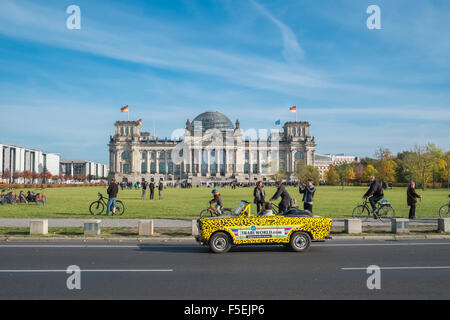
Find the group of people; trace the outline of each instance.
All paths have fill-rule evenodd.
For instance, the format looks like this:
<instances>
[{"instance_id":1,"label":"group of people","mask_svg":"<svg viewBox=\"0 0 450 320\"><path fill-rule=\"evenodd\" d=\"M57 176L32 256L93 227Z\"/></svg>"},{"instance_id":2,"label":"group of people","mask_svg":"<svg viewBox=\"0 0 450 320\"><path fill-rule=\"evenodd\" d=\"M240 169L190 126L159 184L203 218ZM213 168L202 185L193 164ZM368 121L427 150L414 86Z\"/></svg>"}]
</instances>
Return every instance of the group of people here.
<instances>
[{"instance_id":1,"label":"group of people","mask_svg":"<svg viewBox=\"0 0 450 320\"><path fill-rule=\"evenodd\" d=\"M382 183L378 182L374 176L370 176L370 183L369 190L365 193L363 197L364 199L368 198L372 208L375 219L378 212L376 205L384 196L383 187ZM410 207L409 212L409 219L415 219L415 212L417 203L417 199L421 199L423 197L415 192L415 182L411 181L408 186L406 194L407 200L407 205Z\"/></svg>"},{"instance_id":2,"label":"group of people","mask_svg":"<svg viewBox=\"0 0 450 320\"><path fill-rule=\"evenodd\" d=\"M150 193L150 200L153 200L154 198L154 191L156 187L156 184L153 177L150 182L145 181L145 180L141 182L142 195L141 197L143 201L145 199L145 195L147 188L149 189ZM160 180L157 187L158 188L158 192L159 200L162 200L163 194L164 185L162 179L160 179Z\"/></svg>"},{"instance_id":3,"label":"group of people","mask_svg":"<svg viewBox=\"0 0 450 320\"><path fill-rule=\"evenodd\" d=\"M267 203L263 181L258 181L253 193L254 201L259 215L267 216L272 215L272 206L271 202L275 201L279 198L281 198L278 208L279 213L283 214L287 212L289 208L295 206L295 201L289 194L281 181L274 182L277 190ZM369 189L363 196L364 199L368 198L375 218L378 212L377 203L384 197L383 186L374 176L371 176ZM316 189L312 179L308 179L305 185L301 181L298 185L299 194L303 194L302 202L304 210L309 211L312 215L313 207L313 200ZM407 203L410 208L409 213L409 218L414 220L417 200L423 197L415 192L415 183L413 180L409 185L407 191ZM113 215L115 208L115 202L118 191L118 185L113 178L107 190L109 197L106 214L109 215L111 205L113 208ZM142 191L142 201L145 197L146 189L149 188L150 192L150 200L154 199L154 191L157 185L152 177L150 182L142 181L141 185ZM215 202L215 209L221 214L223 206L223 202L218 190L215 188L212 190L213 198L210 202L210 206ZM161 178L157 186L160 200L162 200L162 194L164 187L163 182Z\"/></svg>"},{"instance_id":4,"label":"group of people","mask_svg":"<svg viewBox=\"0 0 450 320\"><path fill-rule=\"evenodd\" d=\"M262 181L258 181L253 193L254 199L254 203L256 204L258 216L269 216L273 215L272 207L271 203L281 197L281 201L278 206L278 210L280 214L286 213L293 205L293 200L280 180L275 183L277 190L276 192L270 199L267 203L264 187L264 183ZM312 180L308 179L306 184L299 183L299 193L303 194L304 211L305 209L312 213L313 200L314 194L316 190ZM210 205L215 204L215 208L220 215L223 207L223 202L218 191L215 187L212 191L213 197L210 201Z\"/></svg>"}]
</instances>

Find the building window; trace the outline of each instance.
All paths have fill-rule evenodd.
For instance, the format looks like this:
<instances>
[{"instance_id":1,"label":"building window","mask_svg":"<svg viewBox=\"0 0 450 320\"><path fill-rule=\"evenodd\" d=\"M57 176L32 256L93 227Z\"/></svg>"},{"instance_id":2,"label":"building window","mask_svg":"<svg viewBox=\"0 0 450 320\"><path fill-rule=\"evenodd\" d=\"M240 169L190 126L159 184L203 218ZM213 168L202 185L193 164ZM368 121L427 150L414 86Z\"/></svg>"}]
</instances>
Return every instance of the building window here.
<instances>
[{"instance_id":1,"label":"building window","mask_svg":"<svg viewBox=\"0 0 450 320\"><path fill-rule=\"evenodd\" d=\"M164 162L160 162L159 165L159 172L160 174L164 174L166 173L165 170L165 164Z\"/></svg>"},{"instance_id":2,"label":"building window","mask_svg":"<svg viewBox=\"0 0 450 320\"><path fill-rule=\"evenodd\" d=\"M304 157L302 152L296 152L294 156L295 156L295 159L303 159Z\"/></svg>"},{"instance_id":3,"label":"building window","mask_svg":"<svg viewBox=\"0 0 450 320\"><path fill-rule=\"evenodd\" d=\"M250 164L246 163L244 165L244 173L247 174L249 173L249 165Z\"/></svg>"},{"instance_id":4,"label":"building window","mask_svg":"<svg viewBox=\"0 0 450 320\"><path fill-rule=\"evenodd\" d=\"M142 154L142 159L146 159L147 158L147 154L148 153L144 152Z\"/></svg>"},{"instance_id":5,"label":"building window","mask_svg":"<svg viewBox=\"0 0 450 320\"><path fill-rule=\"evenodd\" d=\"M154 162L152 162L150 166L150 170L151 174L155 174L156 172L156 163Z\"/></svg>"},{"instance_id":6,"label":"building window","mask_svg":"<svg viewBox=\"0 0 450 320\"><path fill-rule=\"evenodd\" d=\"M124 135L124 130L122 126L120 129L120 135L124 136L122 135Z\"/></svg>"},{"instance_id":7,"label":"building window","mask_svg":"<svg viewBox=\"0 0 450 320\"><path fill-rule=\"evenodd\" d=\"M128 137L129 131L128 126L125 131L125 133Z\"/></svg>"},{"instance_id":8,"label":"building window","mask_svg":"<svg viewBox=\"0 0 450 320\"><path fill-rule=\"evenodd\" d=\"M285 159L285 153L283 152L279 152L279 155L280 159Z\"/></svg>"},{"instance_id":9,"label":"building window","mask_svg":"<svg viewBox=\"0 0 450 320\"><path fill-rule=\"evenodd\" d=\"M121 154L122 160L127 160L131 158L131 156L130 152L126 151Z\"/></svg>"},{"instance_id":10,"label":"building window","mask_svg":"<svg viewBox=\"0 0 450 320\"><path fill-rule=\"evenodd\" d=\"M141 162L141 173L145 174L146 172L147 174L147 165L144 161L142 164Z\"/></svg>"},{"instance_id":11,"label":"building window","mask_svg":"<svg viewBox=\"0 0 450 320\"><path fill-rule=\"evenodd\" d=\"M130 172L130 165L128 164L123 164L122 168L122 172L125 174L129 174Z\"/></svg>"}]
</instances>

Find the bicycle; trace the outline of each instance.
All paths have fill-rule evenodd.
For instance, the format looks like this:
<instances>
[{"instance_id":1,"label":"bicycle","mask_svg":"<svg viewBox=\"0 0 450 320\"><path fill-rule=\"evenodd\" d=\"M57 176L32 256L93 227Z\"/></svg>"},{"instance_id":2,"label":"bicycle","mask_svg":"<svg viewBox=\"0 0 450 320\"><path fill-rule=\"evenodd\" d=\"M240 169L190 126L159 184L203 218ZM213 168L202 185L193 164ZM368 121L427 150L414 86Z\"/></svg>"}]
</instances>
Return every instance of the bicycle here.
<instances>
[{"instance_id":1,"label":"bicycle","mask_svg":"<svg viewBox=\"0 0 450 320\"><path fill-rule=\"evenodd\" d=\"M18 201L19 200L16 193L14 192L13 194L14 189L10 188L9 188L1 191L0 196L0 204L4 205L9 204L16 204ZM10 191L11 190L13 191Z\"/></svg>"},{"instance_id":2,"label":"bicycle","mask_svg":"<svg viewBox=\"0 0 450 320\"><path fill-rule=\"evenodd\" d=\"M439 216L442 218L446 218L450 216L450 200L448 203L440 207L439 212ZM450 195L449 196L450 198Z\"/></svg>"},{"instance_id":3,"label":"bicycle","mask_svg":"<svg viewBox=\"0 0 450 320\"><path fill-rule=\"evenodd\" d=\"M89 210L92 215L101 215L107 206L107 198L105 197L100 193L98 193L99 198L98 200L91 203L89 207ZM122 216L125 211L125 207L122 201L120 200L116 200L116 207L114 215Z\"/></svg>"},{"instance_id":4,"label":"bicycle","mask_svg":"<svg viewBox=\"0 0 450 320\"><path fill-rule=\"evenodd\" d=\"M200 212L200 218L215 217L222 215L231 215L233 211L229 208L225 208L221 209L221 214L217 209L213 208L209 203L209 207L205 209Z\"/></svg>"},{"instance_id":5,"label":"bicycle","mask_svg":"<svg viewBox=\"0 0 450 320\"><path fill-rule=\"evenodd\" d=\"M357 206L353 209L352 216L356 218L359 218L365 215L366 211L368 219L372 214L375 219L379 219L381 222L383 218L394 218L396 214L395 210L387 200L382 200L376 204L376 212L373 212L370 204L369 199L365 198L363 204Z\"/></svg>"}]
</instances>

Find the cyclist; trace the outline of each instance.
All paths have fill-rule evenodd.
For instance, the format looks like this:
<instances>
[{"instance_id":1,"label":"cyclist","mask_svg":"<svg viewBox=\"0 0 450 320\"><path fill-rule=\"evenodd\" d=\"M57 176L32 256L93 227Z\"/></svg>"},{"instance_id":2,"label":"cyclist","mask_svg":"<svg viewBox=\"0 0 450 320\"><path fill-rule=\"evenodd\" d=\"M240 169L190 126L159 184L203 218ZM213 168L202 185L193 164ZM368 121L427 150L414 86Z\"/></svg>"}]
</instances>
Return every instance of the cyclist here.
<instances>
[{"instance_id":1,"label":"cyclist","mask_svg":"<svg viewBox=\"0 0 450 320\"><path fill-rule=\"evenodd\" d=\"M376 207L377 202L381 200L384 196L382 185L377 181L376 180L374 176L371 176L370 179L371 184L370 185L369 190L364 194L363 199L369 198L369 201L371 205L374 215L375 220L377 217L378 210Z\"/></svg>"},{"instance_id":2,"label":"cyclist","mask_svg":"<svg viewBox=\"0 0 450 320\"><path fill-rule=\"evenodd\" d=\"M223 203L218 190L214 188L211 193L212 193L214 197L209 203L211 207L212 203L216 203L215 209L216 209L219 215L222 214L221 208L222 210L223 206Z\"/></svg>"}]
</instances>

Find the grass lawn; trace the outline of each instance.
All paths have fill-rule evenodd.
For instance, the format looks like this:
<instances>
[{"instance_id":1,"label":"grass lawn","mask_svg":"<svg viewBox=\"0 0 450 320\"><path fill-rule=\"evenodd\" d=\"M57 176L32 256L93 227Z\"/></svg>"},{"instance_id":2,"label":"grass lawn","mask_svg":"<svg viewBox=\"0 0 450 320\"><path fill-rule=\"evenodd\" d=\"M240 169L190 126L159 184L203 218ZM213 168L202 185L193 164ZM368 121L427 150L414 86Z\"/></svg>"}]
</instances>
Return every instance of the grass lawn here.
<instances>
[{"instance_id":1,"label":"grass lawn","mask_svg":"<svg viewBox=\"0 0 450 320\"><path fill-rule=\"evenodd\" d=\"M109 217L109 219L128 218L180 218L193 219L198 217L201 210L206 208L211 197L211 188L201 187L189 189L165 189L163 193L163 200L158 200L158 195L155 191L155 200L149 200L149 193L147 189L146 200L141 200L141 190L127 190L119 191L118 199L122 200L127 208L124 215L120 217ZM47 198L47 205L21 204L0 206L0 218L91 218L89 211L89 204L97 199L97 193L100 192L106 195L106 187L70 187L68 188L49 188L44 191ZM353 208L362 202L362 196L368 187L345 187L342 191L341 187L325 186L318 186L315 194L313 210L315 215L337 218L342 217L351 217ZM449 193L447 189L429 189L425 191L417 190L423 197L416 210L416 217L420 218L427 217L438 217L438 209L447 202ZM235 190L228 188L219 188L225 207L235 208L241 200L253 201L253 188L239 188ZM406 188L395 188L391 190L385 190L385 199L389 200L396 211L396 217L408 217L409 208L406 204ZM287 187L288 192L296 199L301 207L304 206L301 202L302 196L295 187ZM266 187L266 199L270 198L275 192L275 187ZM252 206L253 213L257 209Z\"/></svg>"}]
</instances>

